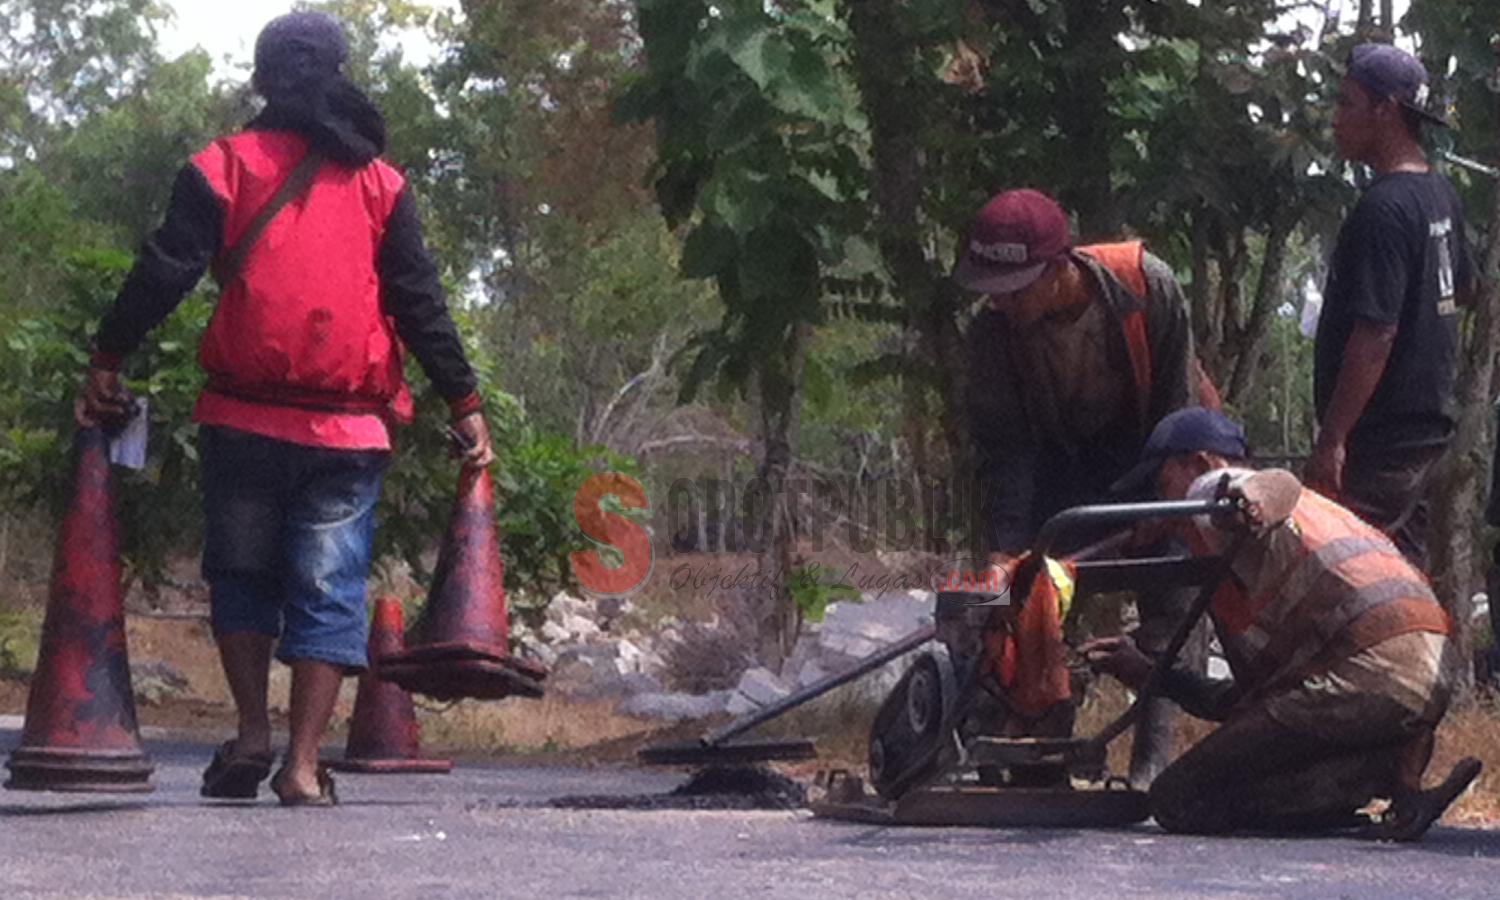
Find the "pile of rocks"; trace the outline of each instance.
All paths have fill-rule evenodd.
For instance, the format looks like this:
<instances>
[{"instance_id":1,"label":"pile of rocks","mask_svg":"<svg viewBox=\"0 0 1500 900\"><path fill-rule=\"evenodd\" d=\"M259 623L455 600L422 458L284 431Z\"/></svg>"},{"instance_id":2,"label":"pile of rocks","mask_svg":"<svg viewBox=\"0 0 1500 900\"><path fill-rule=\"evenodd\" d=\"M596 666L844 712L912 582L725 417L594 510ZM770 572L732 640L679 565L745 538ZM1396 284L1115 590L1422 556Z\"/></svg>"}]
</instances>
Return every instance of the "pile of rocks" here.
<instances>
[{"instance_id":1,"label":"pile of rocks","mask_svg":"<svg viewBox=\"0 0 1500 900\"><path fill-rule=\"evenodd\" d=\"M738 716L780 699L791 692L855 665L858 661L923 626L931 618L935 600L931 593L915 590L831 603L822 622L807 625L779 674L757 665L745 670L733 689L696 693L668 690L665 657L671 642L682 640L682 631L669 622L654 634L620 626L631 610L628 600L610 599L596 601L560 594L549 603L544 624L535 630L515 625L518 650L539 660L549 667L548 690L573 699L615 699L617 713L639 717L677 721L703 718L723 711ZM885 696L906 665L899 660L856 682L860 691L875 699Z\"/></svg>"}]
</instances>

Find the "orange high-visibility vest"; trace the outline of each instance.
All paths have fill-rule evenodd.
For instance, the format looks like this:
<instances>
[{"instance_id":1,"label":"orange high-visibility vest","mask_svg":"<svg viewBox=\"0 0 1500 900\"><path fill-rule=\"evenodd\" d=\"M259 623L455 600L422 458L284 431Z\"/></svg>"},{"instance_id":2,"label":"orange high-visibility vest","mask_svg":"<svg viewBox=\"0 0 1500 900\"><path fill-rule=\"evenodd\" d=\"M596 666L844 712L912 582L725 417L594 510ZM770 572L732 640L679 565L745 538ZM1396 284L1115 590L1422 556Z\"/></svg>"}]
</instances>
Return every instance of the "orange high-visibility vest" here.
<instances>
[{"instance_id":1,"label":"orange high-visibility vest","mask_svg":"<svg viewBox=\"0 0 1500 900\"><path fill-rule=\"evenodd\" d=\"M1140 240L1089 245L1076 248L1101 263L1128 289L1137 297L1144 300L1148 296L1149 288L1143 265L1144 247ZM1122 317L1121 326L1137 390L1138 407L1143 417L1148 416L1152 386L1152 358L1144 311L1139 307L1129 311ZM1213 409L1222 409L1222 398L1197 358L1192 361L1198 384L1199 405Z\"/></svg>"},{"instance_id":2,"label":"orange high-visibility vest","mask_svg":"<svg viewBox=\"0 0 1500 900\"><path fill-rule=\"evenodd\" d=\"M359 168L324 162L305 191L278 211L247 253L236 277L224 288L200 344L199 361L210 377L207 390L242 399L336 411L388 411L402 418L410 415L410 398L402 373L401 346L392 321L382 313L377 257L388 219L405 184L401 173L377 159ZM224 206L223 247L231 247L304 154L308 141L294 132L249 130L218 139L191 159Z\"/></svg>"},{"instance_id":3,"label":"orange high-visibility vest","mask_svg":"<svg viewBox=\"0 0 1500 900\"><path fill-rule=\"evenodd\" d=\"M1218 590L1211 607L1222 645L1237 674L1265 687L1276 686L1397 635L1417 630L1448 634L1452 626L1423 575L1408 562L1387 537L1343 507L1305 488L1289 519L1266 537L1270 545L1252 548L1240 558L1259 568L1254 585L1240 581L1246 570L1239 566ZM1284 566L1272 561L1286 559Z\"/></svg>"}]
</instances>

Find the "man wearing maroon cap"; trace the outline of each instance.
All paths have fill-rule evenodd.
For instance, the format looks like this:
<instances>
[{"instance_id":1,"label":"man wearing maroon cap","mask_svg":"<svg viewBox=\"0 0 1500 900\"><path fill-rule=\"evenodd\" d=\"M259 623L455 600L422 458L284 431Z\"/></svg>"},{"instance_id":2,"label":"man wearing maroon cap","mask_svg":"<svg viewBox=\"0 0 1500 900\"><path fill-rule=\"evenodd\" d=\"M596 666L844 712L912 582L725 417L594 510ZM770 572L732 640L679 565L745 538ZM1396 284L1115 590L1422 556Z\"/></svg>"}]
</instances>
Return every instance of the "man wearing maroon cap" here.
<instances>
[{"instance_id":1,"label":"man wearing maroon cap","mask_svg":"<svg viewBox=\"0 0 1500 900\"><path fill-rule=\"evenodd\" d=\"M1376 175L1342 227L1335 247L1316 337L1314 388L1318 425L1316 443L1305 473L1309 485L1336 499L1390 535L1412 560L1425 569L1428 516L1425 490L1455 427L1454 373L1459 308L1473 276L1466 245L1462 209L1449 180L1431 168L1420 143L1422 123L1444 121L1426 109L1427 74L1419 60L1391 45L1363 44L1352 50L1334 116L1333 131L1343 157L1369 166Z\"/></svg>"},{"instance_id":2,"label":"man wearing maroon cap","mask_svg":"<svg viewBox=\"0 0 1500 900\"><path fill-rule=\"evenodd\" d=\"M970 325L967 413L984 498L992 497L983 549L993 554L1014 555L1030 546L1044 520L1064 508L1111 499L1111 485L1133 468L1152 429L1167 414L1198 401L1198 375L1186 301L1169 267L1134 241L1073 248L1066 215L1053 199L1033 189L1003 191L980 210L971 226L954 277L961 286L989 297ZM1132 780L1143 787L1166 763L1171 708L1160 702L1142 719L1131 767ZM1149 650L1161 649L1191 598L1178 591L1141 597L1143 625L1138 638Z\"/></svg>"}]
</instances>

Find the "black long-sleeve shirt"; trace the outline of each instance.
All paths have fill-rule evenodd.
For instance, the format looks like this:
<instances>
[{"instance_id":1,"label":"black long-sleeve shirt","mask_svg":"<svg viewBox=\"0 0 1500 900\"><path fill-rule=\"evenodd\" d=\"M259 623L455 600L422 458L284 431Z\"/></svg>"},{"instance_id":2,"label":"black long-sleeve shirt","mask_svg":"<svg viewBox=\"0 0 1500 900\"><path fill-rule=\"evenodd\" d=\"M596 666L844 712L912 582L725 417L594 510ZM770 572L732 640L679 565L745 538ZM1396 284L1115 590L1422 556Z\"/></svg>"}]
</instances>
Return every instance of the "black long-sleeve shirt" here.
<instances>
[{"instance_id":1,"label":"black long-sleeve shirt","mask_svg":"<svg viewBox=\"0 0 1500 900\"><path fill-rule=\"evenodd\" d=\"M95 339L97 350L119 359L134 350L148 332L163 320L197 284L223 246L224 213L220 200L197 167L188 164L178 173L163 224L147 240L112 307L103 318ZM437 392L450 402L470 396L477 388L477 379L467 360L441 286L436 265L424 245L417 205L409 192L403 190L387 222L377 259L383 311L393 319L399 336L418 361Z\"/></svg>"}]
</instances>

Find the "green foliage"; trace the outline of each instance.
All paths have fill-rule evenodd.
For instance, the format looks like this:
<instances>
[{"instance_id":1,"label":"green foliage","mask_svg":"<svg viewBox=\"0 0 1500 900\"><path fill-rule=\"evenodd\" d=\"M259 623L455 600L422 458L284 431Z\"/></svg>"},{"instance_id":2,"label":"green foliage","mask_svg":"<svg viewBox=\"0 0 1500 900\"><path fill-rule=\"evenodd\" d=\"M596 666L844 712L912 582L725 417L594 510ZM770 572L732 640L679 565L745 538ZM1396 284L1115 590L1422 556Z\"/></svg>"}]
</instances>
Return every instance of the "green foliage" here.
<instances>
[{"instance_id":1,"label":"green foliage","mask_svg":"<svg viewBox=\"0 0 1500 900\"><path fill-rule=\"evenodd\" d=\"M86 6L67 0L0 1L0 21L12 26L0 64L10 77L0 80L0 156L14 164L0 168L0 262L11 274L0 287L0 377L9 388L0 398L0 497L8 503L56 509L66 489L71 410L92 329L129 269L131 249L157 221L178 167L202 142L248 117L244 92L210 84L208 61L201 53L164 63L152 51L143 29L158 8L140 0ZM163 573L169 556L194 549L201 533L195 428L189 413L203 380L195 360L198 339L212 310L213 290L206 286L183 302L127 362L126 386L150 402L151 418L146 469L116 474L123 553L133 575L151 581ZM595 447L574 448L572 442L529 421L516 398L499 388L499 372L477 329L493 325L493 315L478 312L462 329L478 368L497 451L498 517L504 534L507 585L545 595L571 581L567 553L583 544L572 517L572 492L599 467L633 472L633 461ZM410 4L351 0L330 5L351 25L355 77L371 89L392 122L392 155L415 165L418 185L452 184L440 151L454 134L468 134L478 156L490 127L479 108L459 102L445 117L420 73L379 47L391 26L428 20L428 11ZM448 458L445 404L424 396L416 423L399 429L377 527L377 552L405 559L419 572L446 526L458 466ZM649 235L637 229L583 257L593 269L580 292L582 319L593 323L588 341L611 338L640 311L618 301L643 293L660 302L649 321L666 328L690 294L658 259L662 244L659 224ZM434 228L442 252L463 271L462 244L447 243L448 226L463 226L463 209L481 210L490 198L471 168L468 193L452 207ZM487 255L489 232L480 231L468 252ZM59 23L53 32L29 34L25 23ZM429 148L440 162L429 170Z\"/></svg>"},{"instance_id":2,"label":"green foliage","mask_svg":"<svg viewBox=\"0 0 1500 900\"><path fill-rule=\"evenodd\" d=\"M785 348L799 325L822 322L825 269L841 265L848 235L856 234L863 167L856 149L866 143L863 120L837 56L846 37L831 7L814 4L795 7L795 14L775 16L759 4L737 3L710 8L697 0L646 0L638 5L648 64L617 102L616 115L625 120L655 119L659 127L657 199L669 222L694 222L683 249L682 271L689 278L713 278L724 306L724 319L696 342L682 393L690 399L705 382L718 378L743 389L752 372L760 372L769 391L782 397L795 390Z\"/></svg>"},{"instance_id":3,"label":"green foliage","mask_svg":"<svg viewBox=\"0 0 1500 900\"><path fill-rule=\"evenodd\" d=\"M532 593L550 597L558 589L577 588L568 554L594 548L580 533L573 512L573 496L585 479L598 472L613 471L638 474L638 468L632 459L599 447L576 447L571 439L560 435L532 433L507 449L499 465L498 482L502 494L499 512L508 573L516 571L518 585L529 588Z\"/></svg>"},{"instance_id":4,"label":"green foliage","mask_svg":"<svg viewBox=\"0 0 1500 900\"><path fill-rule=\"evenodd\" d=\"M75 251L61 268L63 293L55 308L39 310L10 322L0 357L0 378L13 387L0 401L0 420L10 424L0 443L0 494L18 504L60 512L68 489L73 400L85 365L90 334L106 301L130 264L129 256L114 250ZM171 554L195 543L201 516L196 487L194 433L187 414L202 379L195 362L196 340L208 313L207 297L199 294L185 302L158 330L159 339L134 358L124 374L126 386L151 404L147 467L139 472L122 470L117 478L117 513L121 522L121 555L134 573L151 581L162 574Z\"/></svg>"},{"instance_id":5,"label":"green foliage","mask_svg":"<svg viewBox=\"0 0 1500 900\"><path fill-rule=\"evenodd\" d=\"M1493 165L1500 156L1500 105L1495 102L1500 89L1500 63L1495 54L1496 40L1500 38L1500 4L1493 0L1460 3L1453 0L1428 0L1412 4L1402 25L1422 37L1422 54L1429 62L1429 68L1442 77L1432 85L1434 97L1444 100L1458 131L1435 135L1436 140L1461 154ZM1464 197L1468 217L1483 227L1490 227L1493 182L1467 170L1451 167L1447 171Z\"/></svg>"},{"instance_id":6,"label":"green foliage","mask_svg":"<svg viewBox=\"0 0 1500 900\"><path fill-rule=\"evenodd\" d=\"M0 675L10 675L33 670L37 658L39 637L41 633L42 618L40 609L7 607L0 609Z\"/></svg>"},{"instance_id":7,"label":"green foliage","mask_svg":"<svg viewBox=\"0 0 1500 900\"><path fill-rule=\"evenodd\" d=\"M833 599L860 600L860 594L856 586L842 582L831 582L820 579L817 574L818 566L808 565L792 570L787 587L789 593L802 620L809 622L822 622L828 605Z\"/></svg>"}]
</instances>

